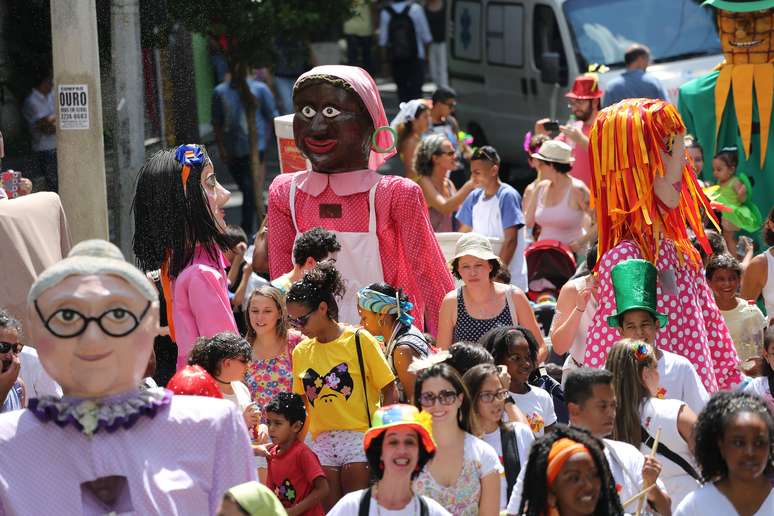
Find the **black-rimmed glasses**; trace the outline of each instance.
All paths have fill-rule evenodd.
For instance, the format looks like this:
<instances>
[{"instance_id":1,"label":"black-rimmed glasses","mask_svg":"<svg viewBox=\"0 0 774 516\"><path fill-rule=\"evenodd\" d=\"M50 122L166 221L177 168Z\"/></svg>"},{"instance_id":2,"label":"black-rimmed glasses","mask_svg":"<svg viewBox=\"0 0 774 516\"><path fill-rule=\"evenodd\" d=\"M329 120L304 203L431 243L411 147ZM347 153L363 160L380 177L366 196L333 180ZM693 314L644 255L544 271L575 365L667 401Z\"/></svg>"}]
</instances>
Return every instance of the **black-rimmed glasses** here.
<instances>
[{"instance_id":1,"label":"black-rimmed glasses","mask_svg":"<svg viewBox=\"0 0 774 516\"><path fill-rule=\"evenodd\" d=\"M307 313L297 318L289 316L287 317L288 323L292 326L297 328L301 328L305 326L311 316L318 308L314 308Z\"/></svg>"},{"instance_id":2,"label":"black-rimmed glasses","mask_svg":"<svg viewBox=\"0 0 774 516\"><path fill-rule=\"evenodd\" d=\"M423 407L431 407L436 404L436 400L442 405L448 406L453 404L457 398L458 394L457 392L448 390L442 390L436 395L435 393L429 392L422 393L419 398L420 402Z\"/></svg>"},{"instance_id":3,"label":"black-rimmed glasses","mask_svg":"<svg viewBox=\"0 0 774 516\"><path fill-rule=\"evenodd\" d=\"M105 311L97 317L88 317L74 309L66 308L61 308L46 318L42 313L36 301L34 301L35 308L41 320L48 331L59 338L73 338L81 335L93 320L105 334L112 337L123 337L134 331L148 311L151 305L150 300L140 315L136 316L126 308L115 308Z\"/></svg>"},{"instance_id":4,"label":"black-rimmed glasses","mask_svg":"<svg viewBox=\"0 0 774 516\"><path fill-rule=\"evenodd\" d=\"M0 341L0 354L5 354L11 352L14 354L18 354L21 350L23 348L23 344L17 343L13 343L2 341Z\"/></svg>"}]
</instances>

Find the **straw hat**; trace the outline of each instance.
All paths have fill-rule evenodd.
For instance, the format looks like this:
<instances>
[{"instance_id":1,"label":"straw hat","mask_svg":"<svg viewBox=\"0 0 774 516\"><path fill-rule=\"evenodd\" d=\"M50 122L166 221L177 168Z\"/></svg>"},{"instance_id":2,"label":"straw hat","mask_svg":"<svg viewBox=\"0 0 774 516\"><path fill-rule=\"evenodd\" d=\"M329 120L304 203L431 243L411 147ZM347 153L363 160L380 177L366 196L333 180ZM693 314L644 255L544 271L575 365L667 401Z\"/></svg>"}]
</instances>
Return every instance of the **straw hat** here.
<instances>
[{"instance_id":1,"label":"straw hat","mask_svg":"<svg viewBox=\"0 0 774 516\"><path fill-rule=\"evenodd\" d=\"M393 404L381 408L376 411L372 420L373 426L364 434L364 449L367 451L373 439L384 433L387 429L401 426L409 427L418 433L424 447L428 453L434 453L436 446L432 438L432 429L431 416L425 412L420 412L414 405L400 404Z\"/></svg>"},{"instance_id":2,"label":"straw hat","mask_svg":"<svg viewBox=\"0 0 774 516\"><path fill-rule=\"evenodd\" d=\"M572 156L572 148L564 142L556 140L546 140L541 146L537 153L531 153L531 157L537 159L548 162L566 164L570 164L574 163L574 159Z\"/></svg>"},{"instance_id":3,"label":"straw hat","mask_svg":"<svg viewBox=\"0 0 774 516\"><path fill-rule=\"evenodd\" d=\"M464 256L471 256L485 260L497 260L498 256L494 253L490 242L488 238L480 234L469 232L460 237L455 246L455 253L451 261L453 261Z\"/></svg>"}]
</instances>

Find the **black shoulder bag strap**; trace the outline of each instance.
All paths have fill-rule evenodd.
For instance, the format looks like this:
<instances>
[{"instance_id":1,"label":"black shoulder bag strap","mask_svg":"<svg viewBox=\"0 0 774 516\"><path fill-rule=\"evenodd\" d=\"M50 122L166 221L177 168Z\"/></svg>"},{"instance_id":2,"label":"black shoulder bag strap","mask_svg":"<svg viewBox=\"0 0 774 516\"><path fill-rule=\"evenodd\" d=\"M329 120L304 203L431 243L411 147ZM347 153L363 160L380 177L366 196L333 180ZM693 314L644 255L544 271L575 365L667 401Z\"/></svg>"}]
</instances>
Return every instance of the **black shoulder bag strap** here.
<instances>
[{"instance_id":1,"label":"black shoulder bag strap","mask_svg":"<svg viewBox=\"0 0 774 516\"><path fill-rule=\"evenodd\" d=\"M358 512L358 516L369 516L371 497L371 487L365 490L360 500ZM419 501L420 511L420 516L429 516L429 508L427 503L423 496L416 495Z\"/></svg>"},{"instance_id":2,"label":"black shoulder bag strap","mask_svg":"<svg viewBox=\"0 0 774 516\"><path fill-rule=\"evenodd\" d=\"M363 386L364 392L365 406L369 429L371 426L371 419L368 399L367 395L367 391L366 372L364 367L364 363L362 349L359 334L360 330L356 330L355 335L355 339L358 362L362 379Z\"/></svg>"},{"instance_id":3,"label":"black shoulder bag strap","mask_svg":"<svg viewBox=\"0 0 774 516\"><path fill-rule=\"evenodd\" d=\"M677 465L689 475L701 483L701 478L691 464L678 454L659 441L656 451ZM646 445L649 449L653 447L654 439L643 426L641 426L642 438L642 443Z\"/></svg>"},{"instance_id":4,"label":"black shoulder bag strap","mask_svg":"<svg viewBox=\"0 0 774 516\"><path fill-rule=\"evenodd\" d=\"M358 516L368 516L370 509L371 491L370 487L365 490L360 500L358 512Z\"/></svg>"},{"instance_id":5,"label":"black shoulder bag strap","mask_svg":"<svg viewBox=\"0 0 774 516\"><path fill-rule=\"evenodd\" d=\"M519 454L517 446L515 432L511 426L504 425L500 427L500 433L501 443L507 488L507 499L510 499L512 491L517 482L521 467Z\"/></svg>"}]
</instances>

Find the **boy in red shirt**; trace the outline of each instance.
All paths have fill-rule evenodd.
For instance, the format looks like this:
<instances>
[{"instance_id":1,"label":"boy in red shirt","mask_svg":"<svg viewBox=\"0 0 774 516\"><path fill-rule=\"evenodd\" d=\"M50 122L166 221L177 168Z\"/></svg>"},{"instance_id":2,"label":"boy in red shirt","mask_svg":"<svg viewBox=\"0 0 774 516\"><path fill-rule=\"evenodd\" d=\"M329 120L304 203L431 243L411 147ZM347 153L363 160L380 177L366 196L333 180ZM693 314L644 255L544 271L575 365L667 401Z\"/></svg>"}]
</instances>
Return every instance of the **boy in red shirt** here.
<instances>
[{"instance_id":1,"label":"boy in red shirt","mask_svg":"<svg viewBox=\"0 0 774 516\"><path fill-rule=\"evenodd\" d=\"M324 516L322 502L329 492L329 485L316 454L297 438L307 417L303 399L299 395L290 393L280 393L265 406L268 430L272 443L266 450L268 462L267 485L277 496L286 509L289 516Z\"/></svg>"}]
</instances>

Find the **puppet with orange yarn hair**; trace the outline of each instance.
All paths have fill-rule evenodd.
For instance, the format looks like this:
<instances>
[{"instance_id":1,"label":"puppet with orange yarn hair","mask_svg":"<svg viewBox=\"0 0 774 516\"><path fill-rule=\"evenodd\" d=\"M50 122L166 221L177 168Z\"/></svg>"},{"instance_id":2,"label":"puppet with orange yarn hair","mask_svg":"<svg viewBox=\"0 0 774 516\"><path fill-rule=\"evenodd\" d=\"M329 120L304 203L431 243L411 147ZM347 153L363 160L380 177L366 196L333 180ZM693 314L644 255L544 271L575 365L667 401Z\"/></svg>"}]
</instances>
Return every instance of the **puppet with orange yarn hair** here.
<instances>
[{"instance_id":1,"label":"puppet with orange yarn hair","mask_svg":"<svg viewBox=\"0 0 774 516\"><path fill-rule=\"evenodd\" d=\"M716 222L708 200L702 191L686 157L683 139L685 127L675 107L661 100L627 99L600 112L590 133L590 155L592 170L592 197L599 230L598 259L596 269L600 295L598 310L589 326L585 362L589 367L603 367L609 350L620 337L617 329L608 327L606 320L616 309L610 270L617 264L631 258L647 259L659 270L657 305L660 312L668 316L668 324L657 333L656 347L684 356L693 364L709 392L730 388L739 382L738 359L730 334L704 277L700 257L690 243L689 228L709 254L709 244L701 222L704 214Z\"/></svg>"}]
</instances>

